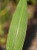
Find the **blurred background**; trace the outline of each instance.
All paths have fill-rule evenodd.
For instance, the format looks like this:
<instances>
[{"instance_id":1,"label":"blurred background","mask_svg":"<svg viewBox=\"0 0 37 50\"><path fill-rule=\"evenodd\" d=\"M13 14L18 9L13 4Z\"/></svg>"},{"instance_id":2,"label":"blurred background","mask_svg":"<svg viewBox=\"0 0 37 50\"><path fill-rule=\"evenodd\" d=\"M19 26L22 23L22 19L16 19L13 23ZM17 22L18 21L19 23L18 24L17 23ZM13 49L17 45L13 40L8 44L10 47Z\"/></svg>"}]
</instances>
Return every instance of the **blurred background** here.
<instances>
[{"instance_id":1,"label":"blurred background","mask_svg":"<svg viewBox=\"0 0 37 50\"><path fill-rule=\"evenodd\" d=\"M9 28L12 18L14 12L15 12L17 5L19 2L19 0L0 0L0 48L2 47L4 49L0 49L1 50L4 50L6 47L7 38L8 34ZM30 19L33 18L34 13L36 4L36 0L27 0L27 6L28 18L28 23Z\"/></svg>"}]
</instances>

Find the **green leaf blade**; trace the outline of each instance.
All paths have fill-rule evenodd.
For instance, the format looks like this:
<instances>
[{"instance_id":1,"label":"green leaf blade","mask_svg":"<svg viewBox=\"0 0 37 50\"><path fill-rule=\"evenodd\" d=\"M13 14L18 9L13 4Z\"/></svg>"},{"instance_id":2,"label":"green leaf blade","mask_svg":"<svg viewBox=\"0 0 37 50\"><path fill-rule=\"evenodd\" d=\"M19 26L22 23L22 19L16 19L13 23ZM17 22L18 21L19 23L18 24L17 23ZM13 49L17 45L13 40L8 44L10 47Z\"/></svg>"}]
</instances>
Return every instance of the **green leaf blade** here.
<instances>
[{"instance_id":1,"label":"green leaf blade","mask_svg":"<svg viewBox=\"0 0 37 50\"><path fill-rule=\"evenodd\" d=\"M23 45L26 33L27 23L27 1L25 0L20 0L20 2L19 3L13 16L12 22L11 23L9 32L8 37L7 44L7 48L6 50L8 50L8 49L11 50L22 50Z\"/></svg>"}]
</instances>

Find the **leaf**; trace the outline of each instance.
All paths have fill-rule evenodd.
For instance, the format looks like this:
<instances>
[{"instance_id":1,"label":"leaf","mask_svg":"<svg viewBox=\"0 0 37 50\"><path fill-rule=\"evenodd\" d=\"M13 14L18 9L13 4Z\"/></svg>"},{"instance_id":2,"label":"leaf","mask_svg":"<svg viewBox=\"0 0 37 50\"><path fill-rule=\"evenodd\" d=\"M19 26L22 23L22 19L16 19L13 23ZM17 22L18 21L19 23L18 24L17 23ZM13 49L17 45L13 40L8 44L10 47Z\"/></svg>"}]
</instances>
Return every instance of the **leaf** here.
<instances>
[{"instance_id":1,"label":"leaf","mask_svg":"<svg viewBox=\"0 0 37 50\"><path fill-rule=\"evenodd\" d=\"M13 17L10 27L8 37L7 41L7 45L6 50L22 50L22 49L24 42L26 33L27 25L27 0L20 0L19 4L18 5L14 14Z\"/></svg>"}]
</instances>

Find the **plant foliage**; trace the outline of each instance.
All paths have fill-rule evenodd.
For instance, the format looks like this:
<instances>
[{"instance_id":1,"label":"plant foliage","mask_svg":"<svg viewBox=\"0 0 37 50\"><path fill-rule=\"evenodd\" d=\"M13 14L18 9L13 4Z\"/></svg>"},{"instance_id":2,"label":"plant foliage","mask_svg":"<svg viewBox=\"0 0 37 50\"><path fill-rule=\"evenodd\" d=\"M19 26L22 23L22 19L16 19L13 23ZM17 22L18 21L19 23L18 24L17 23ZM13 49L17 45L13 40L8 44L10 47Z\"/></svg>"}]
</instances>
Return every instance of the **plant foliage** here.
<instances>
[{"instance_id":1,"label":"plant foliage","mask_svg":"<svg viewBox=\"0 0 37 50\"><path fill-rule=\"evenodd\" d=\"M27 23L27 0L20 0L17 6L15 13L14 13L12 21L10 27L8 36L7 43L6 50L22 50L23 45L26 33Z\"/></svg>"}]
</instances>

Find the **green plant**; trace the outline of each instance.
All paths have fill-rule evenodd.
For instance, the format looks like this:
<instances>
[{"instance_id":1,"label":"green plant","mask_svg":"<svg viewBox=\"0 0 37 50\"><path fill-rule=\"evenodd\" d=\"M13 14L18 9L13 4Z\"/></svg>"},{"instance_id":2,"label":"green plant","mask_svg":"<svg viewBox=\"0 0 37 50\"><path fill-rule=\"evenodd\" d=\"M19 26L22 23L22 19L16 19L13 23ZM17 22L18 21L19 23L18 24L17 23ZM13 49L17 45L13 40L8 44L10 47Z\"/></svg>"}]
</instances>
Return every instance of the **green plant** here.
<instances>
[{"instance_id":1,"label":"green plant","mask_svg":"<svg viewBox=\"0 0 37 50\"><path fill-rule=\"evenodd\" d=\"M12 21L10 27L7 41L7 49L12 50L22 50L23 45L26 31L27 23L27 0L0 0L0 36L4 36L2 35L5 33L3 29L5 25L3 27L3 24L9 21L11 16L9 9L7 9L6 5L7 7L7 5L10 1L14 1L14 2L18 3L15 13L14 13ZM31 4L36 4L36 1L34 0L28 0L28 1L33 3ZM4 43L5 43L5 39L2 37L2 39L0 39L1 42ZM29 15L29 17L30 17L30 16Z\"/></svg>"},{"instance_id":2,"label":"green plant","mask_svg":"<svg viewBox=\"0 0 37 50\"><path fill-rule=\"evenodd\" d=\"M12 21L10 27L8 36L7 43L6 50L22 50L22 48L23 46L26 33L27 23L27 0L20 0L17 6L15 13L14 13Z\"/></svg>"}]
</instances>

